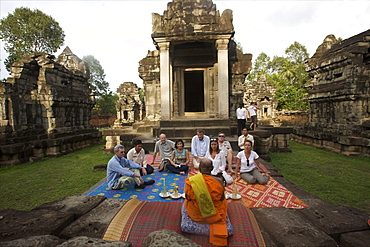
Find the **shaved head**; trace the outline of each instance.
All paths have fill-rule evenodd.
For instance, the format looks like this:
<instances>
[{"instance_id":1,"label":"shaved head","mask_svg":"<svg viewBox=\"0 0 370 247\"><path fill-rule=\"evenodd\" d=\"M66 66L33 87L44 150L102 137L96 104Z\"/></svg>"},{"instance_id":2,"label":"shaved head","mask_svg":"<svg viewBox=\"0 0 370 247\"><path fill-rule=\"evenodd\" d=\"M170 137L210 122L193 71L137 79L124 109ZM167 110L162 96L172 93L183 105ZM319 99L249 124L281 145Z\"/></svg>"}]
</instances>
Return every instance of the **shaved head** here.
<instances>
[{"instance_id":1,"label":"shaved head","mask_svg":"<svg viewBox=\"0 0 370 247\"><path fill-rule=\"evenodd\" d=\"M200 160L200 163L199 168L201 173L203 174L210 175L212 170L213 170L213 164L211 160L207 158L204 158Z\"/></svg>"}]
</instances>

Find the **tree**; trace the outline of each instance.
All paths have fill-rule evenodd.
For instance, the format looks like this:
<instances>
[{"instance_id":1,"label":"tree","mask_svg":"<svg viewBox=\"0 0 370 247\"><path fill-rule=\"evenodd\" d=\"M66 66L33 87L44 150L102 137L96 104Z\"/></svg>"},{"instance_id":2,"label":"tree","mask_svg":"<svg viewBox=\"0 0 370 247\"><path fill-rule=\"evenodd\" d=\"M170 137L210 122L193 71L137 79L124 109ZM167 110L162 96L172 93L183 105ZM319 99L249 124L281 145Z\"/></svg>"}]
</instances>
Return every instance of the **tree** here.
<instances>
[{"instance_id":1,"label":"tree","mask_svg":"<svg viewBox=\"0 0 370 247\"><path fill-rule=\"evenodd\" d=\"M96 103L92 111L93 116L94 115L105 114L116 114L116 103L118 100L119 99L117 94L113 94L110 90L107 94L100 96L102 97L97 98Z\"/></svg>"},{"instance_id":2,"label":"tree","mask_svg":"<svg viewBox=\"0 0 370 247\"><path fill-rule=\"evenodd\" d=\"M32 10L26 7L15 8L13 13L0 20L0 38L4 41L5 45L4 49L9 55L8 57L4 62L8 72L12 63L20 59L24 56L36 52L44 52L52 54L58 50L63 44L65 35L63 30L59 25L52 17L45 14L41 11L36 9Z\"/></svg>"},{"instance_id":3,"label":"tree","mask_svg":"<svg viewBox=\"0 0 370 247\"><path fill-rule=\"evenodd\" d=\"M247 76L246 80L252 82L257 81L260 76L263 75L269 75L271 72L271 68L270 63L271 65L270 57L266 55L266 54L262 52L256 59L254 63L253 69L251 71Z\"/></svg>"},{"instance_id":4,"label":"tree","mask_svg":"<svg viewBox=\"0 0 370 247\"><path fill-rule=\"evenodd\" d=\"M310 56L304 46L297 42L295 42L285 50L286 57L274 57L270 65L273 69L273 73L267 79L277 86L277 90L275 94L278 101L278 110L284 109L293 110L308 110L308 102L306 98L309 89L304 87L309 77L305 70L304 61Z\"/></svg>"},{"instance_id":5,"label":"tree","mask_svg":"<svg viewBox=\"0 0 370 247\"><path fill-rule=\"evenodd\" d=\"M88 65L90 72L90 76L89 80L90 88L94 93L94 95L100 97L109 93L109 83L105 81L105 77L104 70L101 65L100 62L91 55L87 55L82 58L83 61Z\"/></svg>"},{"instance_id":6,"label":"tree","mask_svg":"<svg viewBox=\"0 0 370 247\"><path fill-rule=\"evenodd\" d=\"M255 60L253 69L246 79L248 83L256 82L261 75L266 75L267 80L274 84L277 88L275 95L278 101L278 110L286 109L291 110L304 110L308 109L308 102L305 97L308 93L308 89L304 86L308 79L308 75L305 70L305 61L309 56L305 47L297 42L296 41L285 50L286 57L274 56L272 60L265 53L261 53Z\"/></svg>"}]
</instances>

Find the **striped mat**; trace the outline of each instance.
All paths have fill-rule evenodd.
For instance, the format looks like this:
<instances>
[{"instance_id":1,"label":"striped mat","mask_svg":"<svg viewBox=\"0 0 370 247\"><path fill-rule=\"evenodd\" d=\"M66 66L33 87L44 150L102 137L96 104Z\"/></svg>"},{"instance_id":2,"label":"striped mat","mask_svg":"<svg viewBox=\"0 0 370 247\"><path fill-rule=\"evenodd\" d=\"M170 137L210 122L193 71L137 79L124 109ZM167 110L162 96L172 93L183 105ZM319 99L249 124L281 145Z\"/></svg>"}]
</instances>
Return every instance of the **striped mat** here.
<instances>
[{"instance_id":1,"label":"striped mat","mask_svg":"<svg viewBox=\"0 0 370 247\"><path fill-rule=\"evenodd\" d=\"M183 233L180 228L181 218L181 202L158 202L140 201L135 199L131 199L124 205L112 220L105 233L103 239L110 241L129 241L135 246L142 246L144 240L148 234L154 231L164 229L172 230L188 238L202 246L214 246L209 243L209 237L201 235ZM257 223L252 212L242 204L231 202L228 208L228 214L234 230L234 235L228 238L228 246L242 246L247 247L266 246Z\"/></svg>"}]
</instances>

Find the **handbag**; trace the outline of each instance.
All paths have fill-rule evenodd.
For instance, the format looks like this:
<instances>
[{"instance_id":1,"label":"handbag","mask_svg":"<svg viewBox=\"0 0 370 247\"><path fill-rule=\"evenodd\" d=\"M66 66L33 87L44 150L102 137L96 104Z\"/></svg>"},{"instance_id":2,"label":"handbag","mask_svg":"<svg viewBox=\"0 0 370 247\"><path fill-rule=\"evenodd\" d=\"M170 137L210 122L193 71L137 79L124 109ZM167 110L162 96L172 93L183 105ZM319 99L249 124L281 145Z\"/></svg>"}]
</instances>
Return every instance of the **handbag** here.
<instances>
[{"instance_id":1,"label":"handbag","mask_svg":"<svg viewBox=\"0 0 370 247\"><path fill-rule=\"evenodd\" d=\"M160 172L164 171L168 171L168 168L167 170L166 166L169 162L169 159L163 159L159 165L158 170Z\"/></svg>"}]
</instances>

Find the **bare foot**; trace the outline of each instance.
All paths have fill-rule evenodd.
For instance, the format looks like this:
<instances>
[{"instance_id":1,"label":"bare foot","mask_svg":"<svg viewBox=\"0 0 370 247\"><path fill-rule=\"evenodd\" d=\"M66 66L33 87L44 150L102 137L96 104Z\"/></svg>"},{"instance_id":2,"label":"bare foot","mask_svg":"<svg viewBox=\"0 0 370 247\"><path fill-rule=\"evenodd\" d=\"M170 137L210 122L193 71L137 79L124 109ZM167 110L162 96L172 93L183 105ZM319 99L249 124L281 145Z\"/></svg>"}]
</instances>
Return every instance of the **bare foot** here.
<instances>
[{"instance_id":1,"label":"bare foot","mask_svg":"<svg viewBox=\"0 0 370 247\"><path fill-rule=\"evenodd\" d=\"M185 173L186 172L182 171L181 170L180 175L185 175Z\"/></svg>"}]
</instances>

